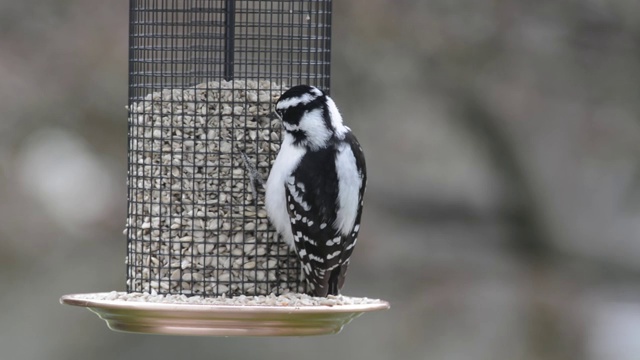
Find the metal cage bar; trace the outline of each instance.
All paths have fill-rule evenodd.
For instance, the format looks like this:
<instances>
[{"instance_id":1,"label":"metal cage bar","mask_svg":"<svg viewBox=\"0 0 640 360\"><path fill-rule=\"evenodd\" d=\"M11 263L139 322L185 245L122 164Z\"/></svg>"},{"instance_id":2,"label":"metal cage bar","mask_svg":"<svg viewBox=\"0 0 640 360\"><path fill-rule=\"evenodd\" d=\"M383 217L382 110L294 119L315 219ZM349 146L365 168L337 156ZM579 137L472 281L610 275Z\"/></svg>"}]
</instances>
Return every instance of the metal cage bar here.
<instances>
[{"instance_id":1,"label":"metal cage bar","mask_svg":"<svg viewBox=\"0 0 640 360\"><path fill-rule=\"evenodd\" d=\"M278 151L280 140L280 123L272 114L273 106L279 95L290 86L305 83L329 90L331 21L331 0L130 0L128 175L127 260L127 291L210 296L262 295L305 290L296 258L267 223L263 190L255 184L253 169L265 180Z\"/></svg>"}]
</instances>

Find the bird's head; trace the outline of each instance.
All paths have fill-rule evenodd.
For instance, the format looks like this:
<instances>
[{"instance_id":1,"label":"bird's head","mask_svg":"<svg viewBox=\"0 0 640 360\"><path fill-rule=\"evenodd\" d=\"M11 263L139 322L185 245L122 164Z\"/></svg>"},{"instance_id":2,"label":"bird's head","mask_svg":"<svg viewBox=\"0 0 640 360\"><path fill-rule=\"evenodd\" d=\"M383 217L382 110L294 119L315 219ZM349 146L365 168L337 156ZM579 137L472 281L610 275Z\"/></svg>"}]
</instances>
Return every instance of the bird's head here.
<instances>
[{"instance_id":1,"label":"bird's head","mask_svg":"<svg viewBox=\"0 0 640 360\"><path fill-rule=\"evenodd\" d=\"M335 104L331 98L318 88L307 85L298 85L289 89L281 95L276 104L276 112L282 120L284 130L294 138L294 144L310 147L313 151L324 147L334 138L343 138L345 133L349 130L342 122L342 118Z\"/></svg>"}]
</instances>

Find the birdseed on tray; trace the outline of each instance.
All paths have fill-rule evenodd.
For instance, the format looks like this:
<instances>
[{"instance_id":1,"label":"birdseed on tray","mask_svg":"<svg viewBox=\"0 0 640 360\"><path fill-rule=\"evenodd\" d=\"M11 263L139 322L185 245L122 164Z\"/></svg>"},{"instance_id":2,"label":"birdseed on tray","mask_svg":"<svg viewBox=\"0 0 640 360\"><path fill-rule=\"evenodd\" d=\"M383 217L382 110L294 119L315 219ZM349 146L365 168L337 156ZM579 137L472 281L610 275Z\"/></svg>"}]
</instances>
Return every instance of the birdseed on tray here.
<instances>
[{"instance_id":1,"label":"birdseed on tray","mask_svg":"<svg viewBox=\"0 0 640 360\"><path fill-rule=\"evenodd\" d=\"M278 296L274 295L247 296L243 295L234 297L208 297L194 296L188 297L184 295L163 295L144 293L130 293L113 291L106 293L81 294L76 296L77 299L104 301L140 302L174 304L218 305L253 306L289 306L293 307L316 306L364 305L367 304L379 304L382 300L357 297L352 297L341 295L335 296L331 295L325 298L321 297L313 297L305 294L295 293L291 293L283 294Z\"/></svg>"}]
</instances>

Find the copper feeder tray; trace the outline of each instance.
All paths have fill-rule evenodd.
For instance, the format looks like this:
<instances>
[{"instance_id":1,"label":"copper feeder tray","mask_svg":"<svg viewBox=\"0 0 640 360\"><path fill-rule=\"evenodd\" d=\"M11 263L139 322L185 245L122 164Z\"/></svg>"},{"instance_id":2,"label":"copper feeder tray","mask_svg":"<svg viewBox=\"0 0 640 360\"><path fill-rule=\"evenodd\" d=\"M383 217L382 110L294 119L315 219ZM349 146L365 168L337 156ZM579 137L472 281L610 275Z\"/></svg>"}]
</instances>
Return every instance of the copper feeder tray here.
<instances>
[{"instance_id":1,"label":"copper feeder tray","mask_svg":"<svg viewBox=\"0 0 640 360\"><path fill-rule=\"evenodd\" d=\"M112 330L125 332L172 335L205 336L303 336L333 334L339 333L345 325L365 312L389 309L389 303L384 301L376 303L348 305L318 306L272 306L181 304L143 302L115 300L97 300L87 299L103 294L95 293L93 294L74 294L62 296L60 300L62 304L85 307L107 322L108 327Z\"/></svg>"}]
</instances>

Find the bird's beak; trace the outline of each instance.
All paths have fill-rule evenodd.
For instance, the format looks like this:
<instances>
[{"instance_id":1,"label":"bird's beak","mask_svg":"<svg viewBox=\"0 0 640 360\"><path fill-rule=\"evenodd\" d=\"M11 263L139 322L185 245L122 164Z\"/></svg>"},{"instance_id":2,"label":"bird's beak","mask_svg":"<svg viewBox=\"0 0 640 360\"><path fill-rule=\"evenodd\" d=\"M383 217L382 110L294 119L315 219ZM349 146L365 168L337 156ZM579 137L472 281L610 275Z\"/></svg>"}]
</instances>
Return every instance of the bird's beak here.
<instances>
[{"instance_id":1,"label":"bird's beak","mask_svg":"<svg viewBox=\"0 0 640 360\"><path fill-rule=\"evenodd\" d=\"M282 121L283 121L283 118L281 114L281 111L276 109L274 112L278 118Z\"/></svg>"}]
</instances>

